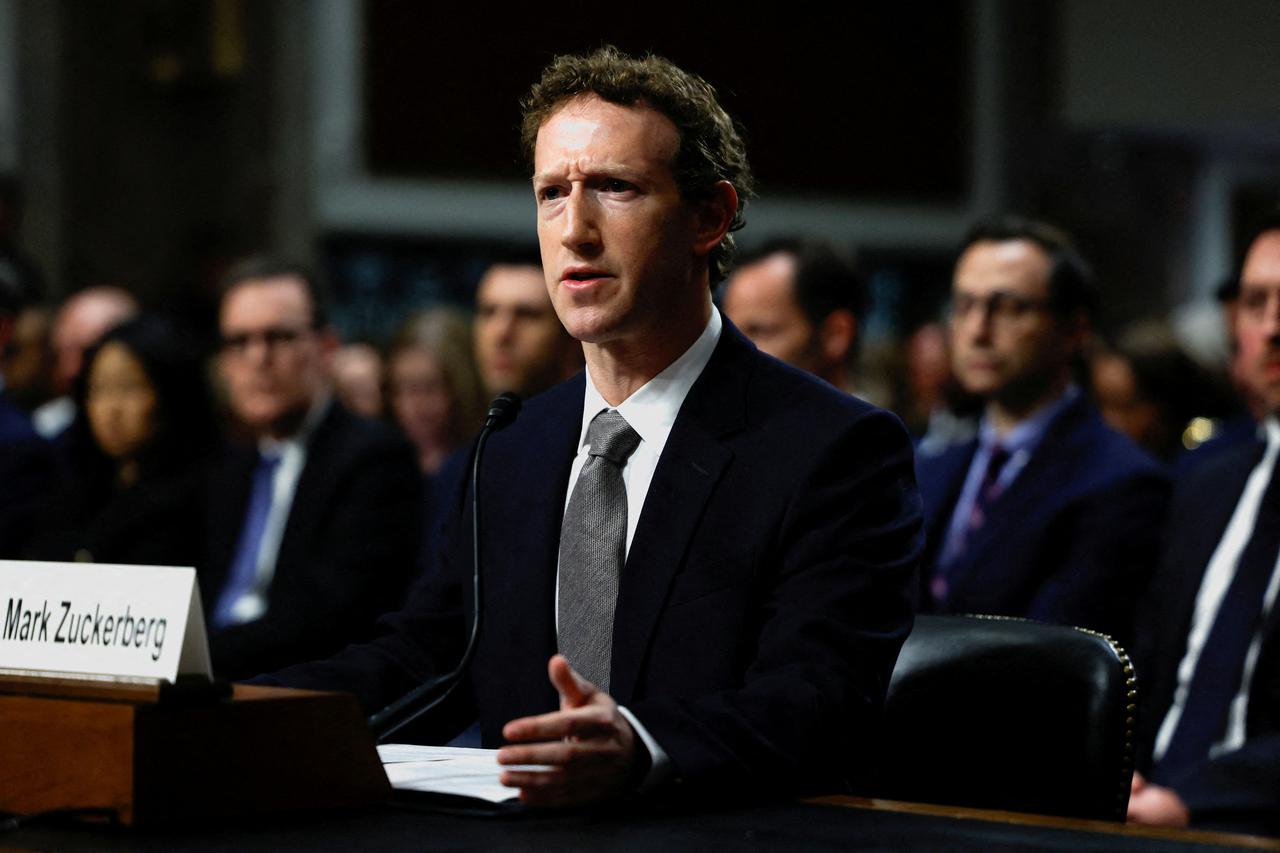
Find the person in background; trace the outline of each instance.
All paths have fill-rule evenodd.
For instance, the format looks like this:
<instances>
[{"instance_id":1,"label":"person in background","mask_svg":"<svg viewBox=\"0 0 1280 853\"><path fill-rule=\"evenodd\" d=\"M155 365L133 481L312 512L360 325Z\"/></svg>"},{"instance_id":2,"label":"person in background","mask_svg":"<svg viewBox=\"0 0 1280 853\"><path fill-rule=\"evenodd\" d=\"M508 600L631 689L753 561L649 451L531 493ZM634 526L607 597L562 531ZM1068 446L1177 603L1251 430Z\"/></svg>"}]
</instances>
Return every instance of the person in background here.
<instances>
[{"instance_id":1,"label":"person in background","mask_svg":"<svg viewBox=\"0 0 1280 853\"><path fill-rule=\"evenodd\" d=\"M383 400L384 370L382 355L375 346L367 343L349 343L340 347L334 355L333 368L335 394L340 402L355 414L373 420L381 419L386 411Z\"/></svg>"},{"instance_id":2,"label":"person in background","mask_svg":"<svg viewBox=\"0 0 1280 853\"><path fill-rule=\"evenodd\" d=\"M388 392L390 407L396 422L415 447L421 471L428 476L436 474L450 454L464 447L481 425L486 407L486 397L472 357L471 322L459 310L448 308L434 308L411 317L399 331L388 356Z\"/></svg>"},{"instance_id":3,"label":"person in background","mask_svg":"<svg viewBox=\"0 0 1280 853\"><path fill-rule=\"evenodd\" d=\"M196 567L203 553L203 476L218 437L202 360L165 321L142 314L115 327L85 353L84 367L73 388L78 415L69 429L64 444L68 463L59 497L28 556L36 559Z\"/></svg>"},{"instance_id":4,"label":"person in background","mask_svg":"<svg viewBox=\"0 0 1280 853\"><path fill-rule=\"evenodd\" d=\"M30 414L52 398L52 368L54 361L50 335L53 314L45 305L27 304L14 319L12 333L5 357L5 386L14 403Z\"/></svg>"},{"instance_id":5,"label":"person in background","mask_svg":"<svg viewBox=\"0 0 1280 853\"><path fill-rule=\"evenodd\" d=\"M1222 419L1238 415L1238 409L1229 390L1224 389L1181 348L1171 330L1160 322L1148 321L1130 327L1119 336L1113 347L1100 346L1090 357L1089 370L1092 395L1104 420L1114 429L1126 435L1157 458L1167 463L1172 462L1194 445L1187 433L1194 419Z\"/></svg>"},{"instance_id":6,"label":"person in background","mask_svg":"<svg viewBox=\"0 0 1280 853\"><path fill-rule=\"evenodd\" d=\"M488 268L477 286L473 327L474 359L487 395L491 398L505 392L514 392L527 400L578 372L582 365L581 349L560 324L546 291L541 264L536 253L522 254L511 251Z\"/></svg>"},{"instance_id":7,"label":"person in background","mask_svg":"<svg viewBox=\"0 0 1280 853\"><path fill-rule=\"evenodd\" d=\"M1238 379L1247 385L1250 398L1260 402L1266 418L1251 442L1224 449L1181 476L1174 494L1159 571L1145 597L1132 654L1143 689L1139 762L1128 807L1129 820L1145 824L1198 826L1273 834L1280 833L1280 621L1276 604L1280 581L1280 350L1280 215L1279 211L1263 223L1250 243L1241 269L1239 304L1234 316Z\"/></svg>"},{"instance_id":8,"label":"person in background","mask_svg":"<svg viewBox=\"0 0 1280 853\"><path fill-rule=\"evenodd\" d=\"M14 559L21 556L34 529L34 523L45 511L54 481L56 469L53 449L36 431L28 415L13 402L5 384L16 323L27 303L28 293L15 267L0 268L0 558Z\"/></svg>"},{"instance_id":9,"label":"person in background","mask_svg":"<svg viewBox=\"0 0 1280 853\"><path fill-rule=\"evenodd\" d=\"M231 413L252 441L248 446L229 446L215 468L209 489L207 549L199 574L215 672L229 678L243 677L336 650L349 641L368 637L375 617L398 603L415 564L422 484L412 450L389 426L354 416L332 397L330 363L337 344L318 282L303 267L261 255L237 264L225 274L219 319L222 342L218 363Z\"/></svg>"},{"instance_id":10,"label":"person in background","mask_svg":"<svg viewBox=\"0 0 1280 853\"><path fill-rule=\"evenodd\" d=\"M1197 441L1195 446L1175 460L1174 473L1180 477L1222 452L1249 446L1255 441L1260 423L1266 416L1266 406L1252 386L1249 367L1241 361L1237 335L1237 326L1240 292L1240 277L1238 272L1221 283L1215 291L1215 296L1221 308L1222 320L1225 326L1230 358L1228 369L1230 382L1235 391L1238 411L1232 416L1198 422L1192 437Z\"/></svg>"},{"instance_id":11,"label":"person in background","mask_svg":"<svg viewBox=\"0 0 1280 853\"><path fill-rule=\"evenodd\" d=\"M908 396L906 412L901 413L912 434L918 437L916 448L918 454L937 455L951 446L969 441L976 435L978 418L981 412L981 398L964 392L952 373L946 329L940 322L930 322L922 325L909 335L904 346L905 383Z\"/></svg>"},{"instance_id":12,"label":"person in background","mask_svg":"<svg viewBox=\"0 0 1280 853\"><path fill-rule=\"evenodd\" d=\"M51 332L54 361L52 376L54 398L40 406L33 414L33 421L38 432L46 438L55 439L71 424L76 414L70 392L82 366L84 352L114 326L136 315L140 310L137 300L127 291L119 287L102 285L90 287L74 294L64 301L54 316Z\"/></svg>"},{"instance_id":13,"label":"person in background","mask_svg":"<svg viewBox=\"0 0 1280 853\"><path fill-rule=\"evenodd\" d=\"M917 473L924 502L927 534L924 604L934 611L1018 616L1080 626L1128 638L1136 599L1154 567L1168 494L1168 478L1160 466L1125 437L1107 427L1072 378L1090 327L1094 304L1092 275L1065 235L1048 225L1015 216L979 223L964 240L954 271L950 334L953 370L962 387L986 401L978 437L933 456L917 456Z\"/></svg>"},{"instance_id":14,"label":"person in background","mask_svg":"<svg viewBox=\"0 0 1280 853\"><path fill-rule=\"evenodd\" d=\"M725 284L721 301L727 317L765 353L807 371L842 390L851 391L850 375L858 348L858 334L870 306L869 288L851 256L833 244L809 239L788 238L771 241L755 253L743 259Z\"/></svg>"}]
</instances>

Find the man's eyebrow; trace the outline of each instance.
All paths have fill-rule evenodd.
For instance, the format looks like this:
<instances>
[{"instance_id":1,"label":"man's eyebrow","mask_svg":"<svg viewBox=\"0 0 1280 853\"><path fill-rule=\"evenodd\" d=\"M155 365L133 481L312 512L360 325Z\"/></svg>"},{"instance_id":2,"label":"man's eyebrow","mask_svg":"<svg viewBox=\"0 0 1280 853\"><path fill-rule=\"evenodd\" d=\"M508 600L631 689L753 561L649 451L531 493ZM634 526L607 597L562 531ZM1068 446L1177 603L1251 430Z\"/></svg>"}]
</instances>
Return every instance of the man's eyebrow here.
<instances>
[{"instance_id":1,"label":"man's eyebrow","mask_svg":"<svg viewBox=\"0 0 1280 853\"><path fill-rule=\"evenodd\" d=\"M643 173L644 169L621 163L602 163L590 167L581 174L588 179L606 177L616 177L631 180L635 180ZM551 182L564 179L564 170L556 169L536 173L530 178L533 185L542 182Z\"/></svg>"}]
</instances>

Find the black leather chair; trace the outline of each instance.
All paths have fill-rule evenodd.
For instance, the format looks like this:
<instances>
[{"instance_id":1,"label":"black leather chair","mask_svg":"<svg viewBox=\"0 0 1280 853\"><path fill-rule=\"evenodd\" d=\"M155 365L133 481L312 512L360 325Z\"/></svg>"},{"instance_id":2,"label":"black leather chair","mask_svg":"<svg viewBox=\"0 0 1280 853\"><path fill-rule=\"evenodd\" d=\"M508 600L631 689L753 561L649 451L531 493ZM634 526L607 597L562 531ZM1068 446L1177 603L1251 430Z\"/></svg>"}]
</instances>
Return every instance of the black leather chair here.
<instances>
[{"instance_id":1,"label":"black leather chair","mask_svg":"<svg viewBox=\"0 0 1280 853\"><path fill-rule=\"evenodd\" d=\"M1001 617L920 615L893 672L886 700L884 751L875 797L1086 818L1124 820L1132 774L1137 699L1133 668L1123 650L1106 636L1085 630Z\"/></svg>"}]
</instances>

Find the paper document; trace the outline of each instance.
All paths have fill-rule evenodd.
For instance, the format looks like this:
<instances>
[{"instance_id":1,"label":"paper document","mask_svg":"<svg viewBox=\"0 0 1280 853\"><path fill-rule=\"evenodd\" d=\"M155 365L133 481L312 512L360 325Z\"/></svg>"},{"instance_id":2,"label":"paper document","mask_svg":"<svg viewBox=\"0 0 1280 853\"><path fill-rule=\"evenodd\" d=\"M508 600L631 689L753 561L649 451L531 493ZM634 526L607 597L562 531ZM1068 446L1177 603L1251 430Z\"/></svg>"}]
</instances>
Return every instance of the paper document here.
<instances>
[{"instance_id":1,"label":"paper document","mask_svg":"<svg viewBox=\"0 0 1280 853\"><path fill-rule=\"evenodd\" d=\"M402 744L384 744L376 747L391 785L396 789L447 794L474 798L493 803L500 803L516 799L518 795L517 789L504 786L498 780L502 769L495 758L497 750L472 748ZM545 769L540 767L522 767L518 769Z\"/></svg>"}]
</instances>

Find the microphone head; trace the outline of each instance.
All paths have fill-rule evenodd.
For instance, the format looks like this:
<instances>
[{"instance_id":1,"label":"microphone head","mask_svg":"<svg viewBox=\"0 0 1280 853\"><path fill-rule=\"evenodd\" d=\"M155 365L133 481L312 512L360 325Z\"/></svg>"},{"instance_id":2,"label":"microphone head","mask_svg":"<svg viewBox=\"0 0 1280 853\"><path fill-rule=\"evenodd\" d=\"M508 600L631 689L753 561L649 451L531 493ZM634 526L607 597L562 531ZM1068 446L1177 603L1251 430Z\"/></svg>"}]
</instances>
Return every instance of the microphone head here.
<instances>
[{"instance_id":1,"label":"microphone head","mask_svg":"<svg viewBox=\"0 0 1280 853\"><path fill-rule=\"evenodd\" d=\"M501 429L511 424L519 414L522 404L522 399L516 393L508 391L500 394L492 401L486 415L484 428L495 430Z\"/></svg>"}]
</instances>

